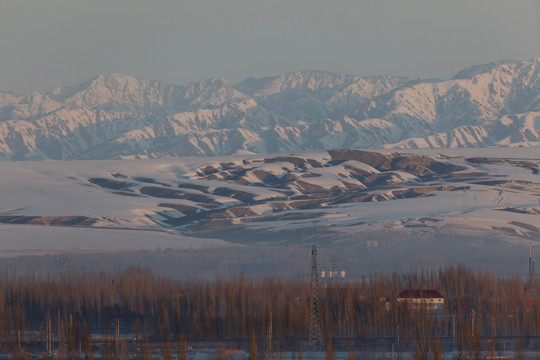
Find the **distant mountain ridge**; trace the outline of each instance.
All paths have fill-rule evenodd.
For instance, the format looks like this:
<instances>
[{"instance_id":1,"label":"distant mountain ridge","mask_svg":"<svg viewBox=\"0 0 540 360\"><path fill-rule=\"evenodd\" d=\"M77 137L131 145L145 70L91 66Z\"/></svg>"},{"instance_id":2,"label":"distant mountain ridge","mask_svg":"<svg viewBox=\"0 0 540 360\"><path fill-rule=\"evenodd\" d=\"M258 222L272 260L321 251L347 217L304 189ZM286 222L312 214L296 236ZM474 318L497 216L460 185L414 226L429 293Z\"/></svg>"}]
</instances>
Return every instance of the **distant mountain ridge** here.
<instances>
[{"instance_id":1,"label":"distant mountain ridge","mask_svg":"<svg viewBox=\"0 0 540 360\"><path fill-rule=\"evenodd\" d=\"M427 148L502 146L537 146L540 142L540 57L527 61L501 61L462 70L450 80L417 80L388 76L363 77L322 71L301 71L261 79L249 78L235 85L218 78L181 85L117 74L101 75L75 86L57 88L47 93L22 96L0 91L0 160L146 158L195 155L199 156L226 155L238 152L272 153L341 148Z\"/></svg>"}]
</instances>

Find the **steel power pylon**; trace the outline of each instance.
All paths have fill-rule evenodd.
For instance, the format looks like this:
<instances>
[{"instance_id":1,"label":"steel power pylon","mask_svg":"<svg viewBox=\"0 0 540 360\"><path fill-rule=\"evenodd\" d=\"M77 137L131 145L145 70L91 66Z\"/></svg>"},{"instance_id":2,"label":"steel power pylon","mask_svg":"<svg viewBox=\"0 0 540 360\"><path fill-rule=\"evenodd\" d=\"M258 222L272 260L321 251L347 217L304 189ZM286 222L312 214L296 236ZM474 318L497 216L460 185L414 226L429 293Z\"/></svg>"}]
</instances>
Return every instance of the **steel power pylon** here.
<instances>
[{"instance_id":1,"label":"steel power pylon","mask_svg":"<svg viewBox=\"0 0 540 360\"><path fill-rule=\"evenodd\" d=\"M529 242L529 273L528 278L529 276L528 282L528 286L531 293L532 294L534 288L536 275L535 272L535 262L534 247L533 247L531 242Z\"/></svg>"},{"instance_id":2,"label":"steel power pylon","mask_svg":"<svg viewBox=\"0 0 540 360\"><path fill-rule=\"evenodd\" d=\"M311 274L311 284L310 319L310 326L309 345L312 347L319 347L322 345L320 324L319 311L318 281L317 258L317 249L314 244L312 247Z\"/></svg>"}]
</instances>

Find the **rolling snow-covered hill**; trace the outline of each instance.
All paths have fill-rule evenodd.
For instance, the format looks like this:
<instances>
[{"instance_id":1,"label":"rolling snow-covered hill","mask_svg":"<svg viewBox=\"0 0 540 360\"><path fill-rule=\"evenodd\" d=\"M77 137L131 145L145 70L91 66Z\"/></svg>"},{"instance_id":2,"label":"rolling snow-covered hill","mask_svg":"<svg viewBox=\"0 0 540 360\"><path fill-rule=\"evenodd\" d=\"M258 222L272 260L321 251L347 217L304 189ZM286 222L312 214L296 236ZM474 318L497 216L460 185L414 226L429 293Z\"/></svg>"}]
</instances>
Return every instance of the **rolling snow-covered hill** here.
<instances>
[{"instance_id":1,"label":"rolling snow-covered hill","mask_svg":"<svg viewBox=\"0 0 540 360\"><path fill-rule=\"evenodd\" d=\"M449 80L414 81L398 77L363 77L318 71L304 71L260 79L249 78L235 86L223 79L209 79L183 86L115 74L97 77L77 86L57 88L45 94L35 93L26 97L0 91L0 160L148 158L195 155L200 156L227 155L239 152L269 153L346 148L430 148L502 146L528 146L540 144L540 58L527 61L503 61L465 69Z\"/></svg>"},{"instance_id":2,"label":"rolling snow-covered hill","mask_svg":"<svg viewBox=\"0 0 540 360\"><path fill-rule=\"evenodd\" d=\"M466 153L447 156L433 152L428 156L403 153L354 150L338 150L282 155L241 155L224 157L140 160L3 162L0 180L0 225L36 226L120 230L140 230L188 235L197 238L214 238L236 243L263 243L278 244L301 241L300 231L317 223L319 240L341 241L366 232L394 229L405 232L415 229L444 231L453 234L472 231L530 240L538 238L540 206L539 159L529 153L525 156L518 155L531 148L515 149L484 149L466 149Z\"/></svg>"},{"instance_id":3,"label":"rolling snow-covered hill","mask_svg":"<svg viewBox=\"0 0 540 360\"><path fill-rule=\"evenodd\" d=\"M298 264L299 256L309 260L309 245L317 244L325 255L338 254L349 271L401 270L459 264L510 272L522 269L528 253L528 243L538 244L540 205L540 161L537 147L489 147L479 148L392 150L366 151L352 149L274 154L240 154L232 156L171 158L165 159L1 162L0 183L0 256L47 254L65 252L86 254L103 251L165 249L199 249L200 263L189 268L204 267L209 248L217 254L229 246L240 271L249 271L276 255L271 266L289 272L284 266ZM227 267L232 258L226 258L221 265ZM262 258L253 259L254 251Z\"/></svg>"}]
</instances>

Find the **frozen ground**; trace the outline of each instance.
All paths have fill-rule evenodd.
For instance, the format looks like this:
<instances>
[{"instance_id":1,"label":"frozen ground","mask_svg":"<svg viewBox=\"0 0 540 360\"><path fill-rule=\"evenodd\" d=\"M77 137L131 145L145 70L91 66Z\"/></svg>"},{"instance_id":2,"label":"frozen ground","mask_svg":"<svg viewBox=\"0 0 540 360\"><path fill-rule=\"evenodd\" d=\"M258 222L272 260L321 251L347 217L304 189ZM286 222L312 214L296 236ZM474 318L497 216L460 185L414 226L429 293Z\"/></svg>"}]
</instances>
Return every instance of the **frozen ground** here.
<instances>
[{"instance_id":1,"label":"frozen ground","mask_svg":"<svg viewBox=\"0 0 540 360\"><path fill-rule=\"evenodd\" d=\"M174 249L203 249L227 246L226 242L215 239L202 239L156 230L145 231L129 229L96 228L86 227L82 228L74 227L0 224L0 256L36 255L67 252L86 253L95 253L108 251Z\"/></svg>"}]
</instances>

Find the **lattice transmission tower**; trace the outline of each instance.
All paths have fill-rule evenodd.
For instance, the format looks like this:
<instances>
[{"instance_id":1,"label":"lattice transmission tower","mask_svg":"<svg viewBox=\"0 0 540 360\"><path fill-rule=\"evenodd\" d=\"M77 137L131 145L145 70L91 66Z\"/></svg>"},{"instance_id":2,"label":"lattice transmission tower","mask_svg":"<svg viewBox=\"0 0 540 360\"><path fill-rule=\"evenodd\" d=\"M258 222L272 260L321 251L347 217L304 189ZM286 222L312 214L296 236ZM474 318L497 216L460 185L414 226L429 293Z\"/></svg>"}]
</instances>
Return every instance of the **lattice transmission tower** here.
<instances>
[{"instance_id":1,"label":"lattice transmission tower","mask_svg":"<svg viewBox=\"0 0 540 360\"><path fill-rule=\"evenodd\" d=\"M318 281L317 258L317 249L314 244L312 247L311 272L311 284L310 319L310 326L309 345L312 347L321 347L322 344L319 311Z\"/></svg>"},{"instance_id":2,"label":"lattice transmission tower","mask_svg":"<svg viewBox=\"0 0 540 360\"><path fill-rule=\"evenodd\" d=\"M531 242L529 242L529 271L528 278L529 276L528 282L528 286L531 293L532 295L534 288L536 275L535 270L535 260L534 247L533 247Z\"/></svg>"}]
</instances>

